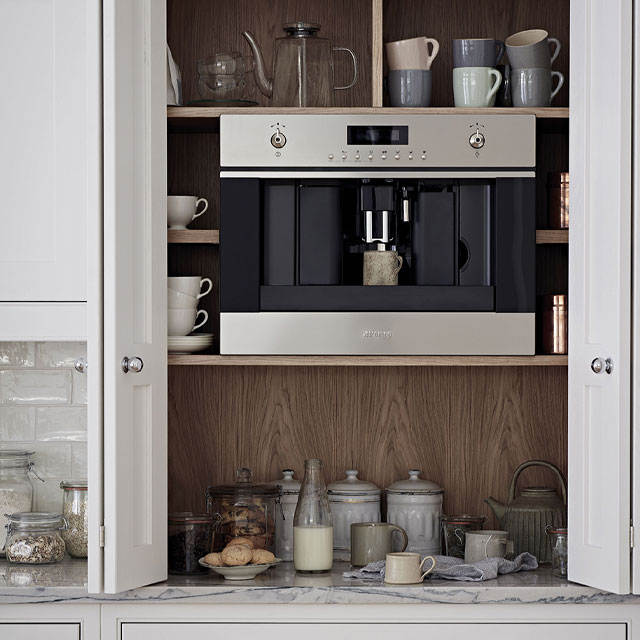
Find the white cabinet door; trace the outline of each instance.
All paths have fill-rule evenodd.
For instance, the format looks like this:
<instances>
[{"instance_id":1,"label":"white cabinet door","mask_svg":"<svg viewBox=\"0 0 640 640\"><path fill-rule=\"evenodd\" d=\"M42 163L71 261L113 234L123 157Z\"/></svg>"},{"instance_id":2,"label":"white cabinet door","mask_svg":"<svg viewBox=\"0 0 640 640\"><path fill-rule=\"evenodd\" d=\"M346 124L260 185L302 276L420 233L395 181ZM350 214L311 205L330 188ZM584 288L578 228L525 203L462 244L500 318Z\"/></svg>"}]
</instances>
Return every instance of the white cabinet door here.
<instances>
[{"instance_id":1,"label":"white cabinet door","mask_svg":"<svg viewBox=\"0 0 640 640\"><path fill-rule=\"evenodd\" d=\"M0 637L5 638L11 638L11 640L33 640L37 638L45 638L48 640L81 640L81 629L80 624L66 624L62 623L48 624L31 624L27 623L7 624L0 623Z\"/></svg>"},{"instance_id":2,"label":"white cabinet door","mask_svg":"<svg viewBox=\"0 0 640 640\"><path fill-rule=\"evenodd\" d=\"M104 580L105 592L116 592L166 579L167 540L167 348L166 275L166 49L165 0L104 0L104 241L104 507L105 529ZM135 359L126 374L122 367L124 357Z\"/></svg>"},{"instance_id":3,"label":"white cabinet door","mask_svg":"<svg viewBox=\"0 0 640 640\"><path fill-rule=\"evenodd\" d=\"M96 177L101 170L101 54L99 26L92 17L99 0L1 0L0 5L0 58L3 64L0 116L0 302L86 301L86 238L87 216L100 212L101 196Z\"/></svg>"},{"instance_id":4,"label":"white cabinet door","mask_svg":"<svg viewBox=\"0 0 640 640\"><path fill-rule=\"evenodd\" d=\"M585 0L571 3L570 153L571 209L569 269L569 576L570 580L619 593L630 591L630 394L631 174L632 0Z\"/></svg>"}]
</instances>

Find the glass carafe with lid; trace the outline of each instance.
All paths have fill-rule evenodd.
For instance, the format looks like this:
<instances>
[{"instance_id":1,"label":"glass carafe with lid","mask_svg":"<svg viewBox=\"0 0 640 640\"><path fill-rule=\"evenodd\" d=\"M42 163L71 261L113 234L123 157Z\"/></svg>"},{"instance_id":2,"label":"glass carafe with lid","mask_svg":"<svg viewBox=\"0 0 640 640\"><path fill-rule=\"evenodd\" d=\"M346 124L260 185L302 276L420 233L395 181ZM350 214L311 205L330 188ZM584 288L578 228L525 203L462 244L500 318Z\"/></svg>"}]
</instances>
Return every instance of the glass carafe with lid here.
<instances>
[{"instance_id":1,"label":"glass carafe with lid","mask_svg":"<svg viewBox=\"0 0 640 640\"><path fill-rule=\"evenodd\" d=\"M275 40L273 61L273 78L268 77L261 50L253 35L248 31L242 32L252 49L256 65L254 72L256 83L263 94L271 98L273 106L316 107L329 107L334 105L334 91L348 89L354 86L357 81L357 62L355 54L348 48L332 46L330 41L317 35L321 28L319 24L299 21L282 25L286 36ZM353 80L347 85L338 87L334 85L333 51L344 51L349 53L353 62Z\"/></svg>"}]
</instances>

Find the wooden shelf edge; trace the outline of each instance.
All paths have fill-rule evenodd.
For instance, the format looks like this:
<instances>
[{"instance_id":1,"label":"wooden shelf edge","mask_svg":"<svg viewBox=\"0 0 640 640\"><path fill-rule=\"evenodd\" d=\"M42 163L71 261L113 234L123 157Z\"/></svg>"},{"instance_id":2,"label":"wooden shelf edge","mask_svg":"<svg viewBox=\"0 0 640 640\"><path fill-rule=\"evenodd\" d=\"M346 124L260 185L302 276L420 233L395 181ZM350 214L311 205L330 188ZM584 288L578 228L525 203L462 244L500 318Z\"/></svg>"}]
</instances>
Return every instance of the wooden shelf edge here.
<instances>
[{"instance_id":1,"label":"wooden shelf edge","mask_svg":"<svg viewBox=\"0 0 640 640\"><path fill-rule=\"evenodd\" d=\"M566 355L555 356L549 355L525 356L232 356L210 355L170 355L168 359L169 365L196 366L336 366L371 367L389 366L402 367L461 366L473 366L477 367L496 366L508 367L513 366L568 366L568 359Z\"/></svg>"},{"instance_id":2,"label":"wooden shelf edge","mask_svg":"<svg viewBox=\"0 0 640 640\"><path fill-rule=\"evenodd\" d=\"M569 235L568 230L536 230L536 244L568 244L569 240Z\"/></svg>"},{"instance_id":3,"label":"wooden shelf edge","mask_svg":"<svg viewBox=\"0 0 640 640\"><path fill-rule=\"evenodd\" d=\"M192 230L188 229L184 230L180 229L169 229L167 232L167 242L171 244L183 243L204 244L219 244L220 240L220 234L219 230Z\"/></svg>"}]
</instances>

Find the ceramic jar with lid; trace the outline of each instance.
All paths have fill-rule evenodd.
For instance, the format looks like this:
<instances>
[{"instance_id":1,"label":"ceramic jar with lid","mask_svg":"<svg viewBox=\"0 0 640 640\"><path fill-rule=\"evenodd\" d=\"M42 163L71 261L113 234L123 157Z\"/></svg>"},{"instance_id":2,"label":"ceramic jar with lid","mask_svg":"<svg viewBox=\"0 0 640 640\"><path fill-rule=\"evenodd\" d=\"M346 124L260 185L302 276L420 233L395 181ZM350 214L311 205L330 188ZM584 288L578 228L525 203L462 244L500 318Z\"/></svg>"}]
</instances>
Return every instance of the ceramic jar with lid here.
<instances>
[{"instance_id":1,"label":"ceramic jar with lid","mask_svg":"<svg viewBox=\"0 0 640 640\"><path fill-rule=\"evenodd\" d=\"M276 556L281 559L287 561L293 561L293 521L300 490L301 482L294 478L294 471L290 469L286 469L282 471L283 477L270 483L280 487L281 493L281 500L282 514L277 514L276 521Z\"/></svg>"},{"instance_id":2,"label":"ceramic jar with lid","mask_svg":"<svg viewBox=\"0 0 640 640\"><path fill-rule=\"evenodd\" d=\"M333 515L334 537L334 558L338 560L348 560L350 556L351 532L351 524L363 522L380 522L380 497L381 491L375 484L358 479L358 470L347 470L345 478L330 484L328 488L329 501Z\"/></svg>"},{"instance_id":3,"label":"ceramic jar with lid","mask_svg":"<svg viewBox=\"0 0 640 640\"><path fill-rule=\"evenodd\" d=\"M411 469L409 473L409 478L393 483L386 489L387 499L387 522L395 524L403 528L407 533L408 539L407 552L414 552L429 555L440 554L440 528L439 519L442 513L443 489L434 482L426 480L420 478L420 470Z\"/></svg>"}]
</instances>

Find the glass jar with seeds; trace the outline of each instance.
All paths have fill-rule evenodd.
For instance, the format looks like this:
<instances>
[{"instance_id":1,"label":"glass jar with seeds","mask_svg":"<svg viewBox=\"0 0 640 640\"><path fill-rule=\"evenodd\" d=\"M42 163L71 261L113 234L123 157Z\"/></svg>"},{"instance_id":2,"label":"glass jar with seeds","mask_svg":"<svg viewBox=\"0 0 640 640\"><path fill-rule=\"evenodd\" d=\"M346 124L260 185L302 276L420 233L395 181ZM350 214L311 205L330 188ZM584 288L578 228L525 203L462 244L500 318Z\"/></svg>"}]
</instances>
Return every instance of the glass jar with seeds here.
<instances>
[{"instance_id":1,"label":"glass jar with seeds","mask_svg":"<svg viewBox=\"0 0 640 640\"><path fill-rule=\"evenodd\" d=\"M59 514L48 512L35 512L31 513L21 513L5 514L9 520L6 542L6 558L11 563L38 564L51 564L59 562L64 558L65 550L65 543L60 534L67 526L64 518Z\"/></svg>"},{"instance_id":2,"label":"glass jar with seeds","mask_svg":"<svg viewBox=\"0 0 640 640\"><path fill-rule=\"evenodd\" d=\"M88 504L87 481L82 479L77 481L64 481L59 485L63 491L63 515L69 527L61 533L66 545L66 550L73 557L86 559L88 550Z\"/></svg>"}]
</instances>

